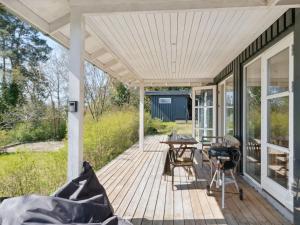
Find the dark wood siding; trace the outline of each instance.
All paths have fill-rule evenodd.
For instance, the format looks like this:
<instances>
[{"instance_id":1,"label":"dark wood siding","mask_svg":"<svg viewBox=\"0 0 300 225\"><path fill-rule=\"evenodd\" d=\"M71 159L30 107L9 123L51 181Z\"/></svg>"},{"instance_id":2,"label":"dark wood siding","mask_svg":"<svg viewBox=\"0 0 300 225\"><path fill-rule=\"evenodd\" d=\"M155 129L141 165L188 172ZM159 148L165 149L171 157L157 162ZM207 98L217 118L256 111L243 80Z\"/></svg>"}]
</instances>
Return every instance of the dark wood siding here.
<instances>
[{"instance_id":1,"label":"dark wood siding","mask_svg":"<svg viewBox=\"0 0 300 225\"><path fill-rule=\"evenodd\" d=\"M294 176L294 188L296 188L295 193L297 193L294 198L294 220L295 224L300 224L300 213L299 209L300 205L300 198L298 197L299 193L299 187L298 187L300 176L300 137L300 103L299 99L300 93L300 40L300 9L297 9L295 15L294 44L294 135L294 172L293 170Z\"/></svg>"},{"instance_id":2,"label":"dark wood siding","mask_svg":"<svg viewBox=\"0 0 300 225\"><path fill-rule=\"evenodd\" d=\"M188 108L188 96L166 95L161 95L157 96L151 96L151 112L152 118L158 118L164 121L187 120L185 119L188 119L187 106ZM171 104L159 104L159 98L171 98Z\"/></svg>"}]
</instances>

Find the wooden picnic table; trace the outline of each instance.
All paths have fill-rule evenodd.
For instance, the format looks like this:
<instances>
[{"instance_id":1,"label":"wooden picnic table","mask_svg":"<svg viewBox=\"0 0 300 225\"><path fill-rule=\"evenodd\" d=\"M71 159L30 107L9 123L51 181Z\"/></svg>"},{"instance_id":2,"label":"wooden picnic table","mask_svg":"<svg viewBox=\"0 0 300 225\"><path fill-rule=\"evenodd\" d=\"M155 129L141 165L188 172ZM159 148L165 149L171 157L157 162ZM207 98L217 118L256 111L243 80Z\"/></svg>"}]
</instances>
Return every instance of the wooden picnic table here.
<instances>
[{"instance_id":1,"label":"wooden picnic table","mask_svg":"<svg viewBox=\"0 0 300 225\"><path fill-rule=\"evenodd\" d=\"M172 134L174 135L169 135L166 141L162 141L159 143L168 144L169 146L169 150L167 151L172 151L176 150L177 151L181 151L179 155L183 155L185 151L185 149L191 146L192 145L198 144L198 143L194 137L188 135L184 135ZM164 169L164 174L170 174L170 169L171 171L170 164L169 153L168 155L167 153Z\"/></svg>"}]
</instances>

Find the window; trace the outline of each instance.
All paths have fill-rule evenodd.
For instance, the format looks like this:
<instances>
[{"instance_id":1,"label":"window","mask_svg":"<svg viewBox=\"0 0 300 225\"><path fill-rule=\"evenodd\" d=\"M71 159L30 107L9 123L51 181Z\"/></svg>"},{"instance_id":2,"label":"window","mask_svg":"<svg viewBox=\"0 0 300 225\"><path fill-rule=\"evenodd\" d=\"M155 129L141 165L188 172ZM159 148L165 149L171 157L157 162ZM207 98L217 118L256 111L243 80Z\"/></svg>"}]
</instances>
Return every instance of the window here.
<instances>
[{"instance_id":1,"label":"window","mask_svg":"<svg viewBox=\"0 0 300 225\"><path fill-rule=\"evenodd\" d=\"M261 178L261 61L262 60L258 59L245 68L245 128L246 126L245 133L246 139L245 143L246 149L246 156L245 160L246 164L246 173L254 179L260 184Z\"/></svg>"},{"instance_id":2,"label":"window","mask_svg":"<svg viewBox=\"0 0 300 225\"><path fill-rule=\"evenodd\" d=\"M159 104L171 104L172 100L171 102L171 98L159 98Z\"/></svg>"},{"instance_id":3,"label":"window","mask_svg":"<svg viewBox=\"0 0 300 225\"><path fill-rule=\"evenodd\" d=\"M267 130L268 156L268 177L282 186L288 189L289 153L289 107L290 103L289 90L289 48L287 48L268 59L267 64L268 68L267 91Z\"/></svg>"},{"instance_id":4,"label":"window","mask_svg":"<svg viewBox=\"0 0 300 225\"><path fill-rule=\"evenodd\" d=\"M225 116L225 135L234 135L234 101L233 103L234 96L233 77L234 76L230 76L225 82L224 98L225 112L224 110Z\"/></svg>"}]
</instances>

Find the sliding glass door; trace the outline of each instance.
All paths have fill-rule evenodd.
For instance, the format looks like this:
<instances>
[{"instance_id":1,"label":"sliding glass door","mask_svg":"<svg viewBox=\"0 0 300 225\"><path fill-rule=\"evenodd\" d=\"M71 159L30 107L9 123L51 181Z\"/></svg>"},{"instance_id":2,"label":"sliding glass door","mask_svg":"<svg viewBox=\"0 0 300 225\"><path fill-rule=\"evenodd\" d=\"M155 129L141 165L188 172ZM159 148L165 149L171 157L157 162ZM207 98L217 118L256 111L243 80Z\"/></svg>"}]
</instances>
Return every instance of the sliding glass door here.
<instances>
[{"instance_id":1,"label":"sliding glass door","mask_svg":"<svg viewBox=\"0 0 300 225\"><path fill-rule=\"evenodd\" d=\"M233 79L233 75L230 75L230 76L218 85L218 134L219 136L230 135L234 135L234 92Z\"/></svg>"},{"instance_id":2,"label":"sliding glass door","mask_svg":"<svg viewBox=\"0 0 300 225\"><path fill-rule=\"evenodd\" d=\"M244 126L245 127L244 134L245 164L245 172L253 179L257 182L261 184L261 59L259 58L245 67L245 75L244 110L245 121Z\"/></svg>"},{"instance_id":3,"label":"sliding glass door","mask_svg":"<svg viewBox=\"0 0 300 225\"><path fill-rule=\"evenodd\" d=\"M193 111L194 115L193 116L193 133L197 140L199 140L203 136L215 136L215 119L216 117L215 98L216 93L215 92L215 86L204 86L206 87L193 88L193 102L194 100L193 106L194 104Z\"/></svg>"},{"instance_id":4,"label":"sliding glass door","mask_svg":"<svg viewBox=\"0 0 300 225\"><path fill-rule=\"evenodd\" d=\"M292 53L293 35L291 34L269 49L255 60L246 65L244 69L244 162L244 170L246 175L254 181L258 183L261 187L289 209L292 210L293 206L291 186L292 188L293 154L293 93L292 89L293 75L293 57Z\"/></svg>"}]
</instances>

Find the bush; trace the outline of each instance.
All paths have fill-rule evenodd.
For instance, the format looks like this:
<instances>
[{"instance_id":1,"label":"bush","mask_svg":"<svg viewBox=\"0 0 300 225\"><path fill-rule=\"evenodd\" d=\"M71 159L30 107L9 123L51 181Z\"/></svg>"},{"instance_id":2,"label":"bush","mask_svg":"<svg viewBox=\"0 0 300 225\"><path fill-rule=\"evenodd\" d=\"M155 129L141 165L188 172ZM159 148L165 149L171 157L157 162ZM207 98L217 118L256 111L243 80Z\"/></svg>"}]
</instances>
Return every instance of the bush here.
<instances>
[{"instance_id":1,"label":"bush","mask_svg":"<svg viewBox=\"0 0 300 225\"><path fill-rule=\"evenodd\" d=\"M5 146L14 142L15 142L13 137L12 136L9 132L9 131L4 130L0 130L0 147L3 146Z\"/></svg>"},{"instance_id":2,"label":"bush","mask_svg":"<svg viewBox=\"0 0 300 225\"><path fill-rule=\"evenodd\" d=\"M138 114L135 110L131 109L127 109L127 110L108 112L102 116L98 122L93 121L90 116L86 115L84 123L85 123L84 130L84 156L85 160L90 161L97 170L103 166L132 145L138 140Z\"/></svg>"},{"instance_id":3,"label":"bush","mask_svg":"<svg viewBox=\"0 0 300 225\"><path fill-rule=\"evenodd\" d=\"M57 124L52 121L46 120L42 120L44 121L32 122L26 122L18 124L11 132L12 136L16 141L21 142L26 142L43 141L52 139L56 140L60 140L64 138L66 134L66 123L63 119Z\"/></svg>"}]
</instances>

